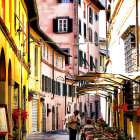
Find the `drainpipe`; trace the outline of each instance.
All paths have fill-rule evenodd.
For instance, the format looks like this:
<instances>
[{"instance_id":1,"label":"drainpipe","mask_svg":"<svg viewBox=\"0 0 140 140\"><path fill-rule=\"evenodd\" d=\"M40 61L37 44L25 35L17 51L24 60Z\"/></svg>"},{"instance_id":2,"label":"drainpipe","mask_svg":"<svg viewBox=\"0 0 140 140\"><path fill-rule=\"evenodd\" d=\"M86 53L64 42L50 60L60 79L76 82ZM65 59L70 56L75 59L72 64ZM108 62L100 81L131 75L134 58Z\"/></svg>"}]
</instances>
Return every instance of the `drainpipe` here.
<instances>
[{"instance_id":1,"label":"drainpipe","mask_svg":"<svg viewBox=\"0 0 140 140\"><path fill-rule=\"evenodd\" d=\"M134 1L136 2L136 29L135 27L136 33L136 41L137 55L137 67L139 67L139 30L138 17L138 0Z\"/></svg>"},{"instance_id":2,"label":"drainpipe","mask_svg":"<svg viewBox=\"0 0 140 140\"><path fill-rule=\"evenodd\" d=\"M67 97L66 86L66 74L65 76L65 87L64 85L65 89L64 88L65 92L64 90L65 94L65 116L67 111L66 110L67 99L66 101Z\"/></svg>"},{"instance_id":3,"label":"drainpipe","mask_svg":"<svg viewBox=\"0 0 140 140\"><path fill-rule=\"evenodd\" d=\"M105 0L105 10L106 22L106 59L108 59L108 44L107 31L107 0Z\"/></svg>"},{"instance_id":4,"label":"drainpipe","mask_svg":"<svg viewBox=\"0 0 140 140\"><path fill-rule=\"evenodd\" d=\"M54 87L55 89L54 84L54 49L52 52L52 92L53 96L52 99L54 99L54 96L55 92L53 91L55 91Z\"/></svg>"}]
</instances>

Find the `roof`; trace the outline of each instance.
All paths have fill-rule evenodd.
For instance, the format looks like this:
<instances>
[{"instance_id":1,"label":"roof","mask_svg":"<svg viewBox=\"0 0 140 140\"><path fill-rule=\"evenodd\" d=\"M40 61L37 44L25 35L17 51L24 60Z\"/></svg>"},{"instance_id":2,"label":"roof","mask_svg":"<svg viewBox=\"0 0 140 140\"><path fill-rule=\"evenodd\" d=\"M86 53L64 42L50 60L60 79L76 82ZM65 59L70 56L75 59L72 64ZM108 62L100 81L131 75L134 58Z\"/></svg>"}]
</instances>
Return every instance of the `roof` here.
<instances>
[{"instance_id":1,"label":"roof","mask_svg":"<svg viewBox=\"0 0 140 140\"><path fill-rule=\"evenodd\" d=\"M123 39L130 33L131 30L135 35L135 25L129 25L128 27L121 36L122 40Z\"/></svg>"},{"instance_id":2,"label":"roof","mask_svg":"<svg viewBox=\"0 0 140 140\"><path fill-rule=\"evenodd\" d=\"M99 0L90 0L97 8L101 10L105 10L105 8Z\"/></svg>"},{"instance_id":3,"label":"roof","mask_svg":"<svg viewBox=\"0 0 140 140\"><path fill-rule=\"evenodd\" d=\"M27 6L28 14L29 22L30 20L30 25L36 32L37 33L41 36L43 40L48 42L48 43L54 50L60 54L68 57L72 56L62 50L57 44L42 31L39 26L39 19L37 7L36 0L25 0L26 6ZM54 43L49 43L52 42Z\"/></svg>"},{"instance_id":4,"label":"roof","mask_svg":"<svg viewBox=\"0 0 140 140\"><path fill-rule=\"evenodd\" d=\"M114 90L120 86L122 86L124 84L124 80L130 80L132 81L140 84L139 80L138 82L137 80L138 80L140 76L139 73L134 74L134 73L128 75L124 74L123 75L121 74L102 73L99 73L89 72L85 74L80 76L77 76L76 79L78 81L84 80L85 81L90 82L90 83L82 85L82 86L77 89L77 94L80 95L85 95L87 94L100 96L105 97L111 95L109 94L114 94Z\"/></svg>"}]
</instances>

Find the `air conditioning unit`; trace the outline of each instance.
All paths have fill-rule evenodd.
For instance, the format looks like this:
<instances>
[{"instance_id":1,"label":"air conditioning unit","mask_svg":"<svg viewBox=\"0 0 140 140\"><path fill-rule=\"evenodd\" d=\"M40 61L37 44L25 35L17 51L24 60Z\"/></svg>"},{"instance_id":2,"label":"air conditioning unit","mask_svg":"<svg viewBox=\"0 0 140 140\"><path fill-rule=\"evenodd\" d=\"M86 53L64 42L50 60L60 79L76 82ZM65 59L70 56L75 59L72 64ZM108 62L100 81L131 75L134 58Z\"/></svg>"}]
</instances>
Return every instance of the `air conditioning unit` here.
<instances>
[{"instance_id":1,"label":"air conditioning unit","mask_svg":"<svg viewBox=\"0 0 140 140\"><path fill-rule=\"evenodd\" d=\"M21 59L21 50L17 50L17 56L20 61Z\"/></svg>"}]
</instances>

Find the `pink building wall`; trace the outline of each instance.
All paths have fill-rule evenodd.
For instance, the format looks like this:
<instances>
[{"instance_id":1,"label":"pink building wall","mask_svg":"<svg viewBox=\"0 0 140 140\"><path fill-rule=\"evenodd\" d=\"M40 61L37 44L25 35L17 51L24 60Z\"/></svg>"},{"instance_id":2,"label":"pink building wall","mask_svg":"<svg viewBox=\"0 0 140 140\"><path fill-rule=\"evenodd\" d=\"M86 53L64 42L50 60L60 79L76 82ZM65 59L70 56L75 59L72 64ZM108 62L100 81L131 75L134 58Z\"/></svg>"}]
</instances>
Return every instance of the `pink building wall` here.
<instances>
[{"instance_id":1,"label":"pink building wall","mask_svg":"<svg viewBox=\"0 0 140 140\"><path fill-rule=\"evenodd\" d=\"M68 17L74 19L74 7L73 3L58 3L57 0L43 1L45 0L36 0L38 9L39 17L39 23L41 28L54 42L59 43L74 43L74 21L73 24L73 29L71 33L63 33L65 34L57 33L53 33L53 19L55 19L57 17ZM74 61L73 55L74 53L74 49L71 49L70 54L73 57L70 57L70 65L68 66L66 66L66 71L68 71L72 74L74 74L73 70L74 66L73 60ZM75 46L71 45L57 44L60 48L72 48Z\"/></svg>"}]
</instances>

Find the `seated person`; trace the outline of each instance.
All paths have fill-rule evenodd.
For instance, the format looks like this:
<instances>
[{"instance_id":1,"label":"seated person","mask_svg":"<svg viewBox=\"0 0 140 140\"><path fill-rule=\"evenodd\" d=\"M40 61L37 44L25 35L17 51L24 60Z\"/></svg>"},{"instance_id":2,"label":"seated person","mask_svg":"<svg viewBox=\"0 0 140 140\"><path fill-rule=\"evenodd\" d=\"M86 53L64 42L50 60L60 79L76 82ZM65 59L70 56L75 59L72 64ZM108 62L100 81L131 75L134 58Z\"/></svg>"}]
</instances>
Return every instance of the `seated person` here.
<instances>
[{"instance_id":1,"label":"seated person","mask_svg":"<svg viewBox=\"0 0 140 140\"><path fill-rule=\"evenodd\" d=\"M92 122L90 118L87 118L86 123L88 123L84 126L83 131L84 135L85 133L86 139L87 140L93 140L93 135L94 137L93 130L94 128L92 124L91 126L91 122Z\"/></svg>"}]
</instances>

